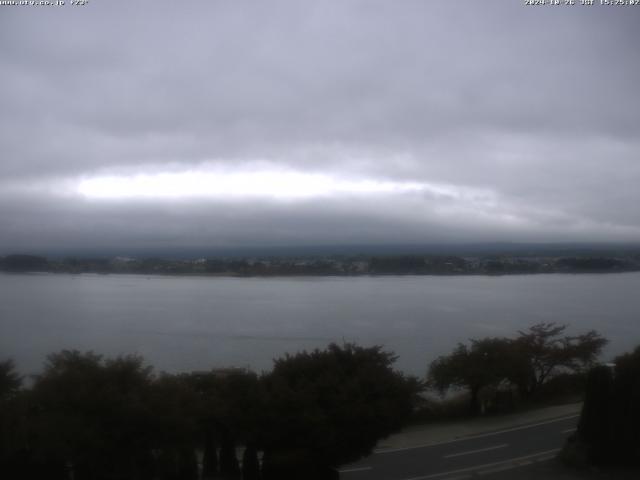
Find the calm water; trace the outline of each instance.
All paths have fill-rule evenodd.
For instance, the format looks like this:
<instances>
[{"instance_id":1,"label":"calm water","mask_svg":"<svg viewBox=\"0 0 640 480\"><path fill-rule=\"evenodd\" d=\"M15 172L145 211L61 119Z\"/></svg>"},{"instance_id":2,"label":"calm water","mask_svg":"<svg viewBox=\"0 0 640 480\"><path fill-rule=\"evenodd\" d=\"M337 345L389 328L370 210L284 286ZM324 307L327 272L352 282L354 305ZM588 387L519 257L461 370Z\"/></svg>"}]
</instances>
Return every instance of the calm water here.
<instances>
[{"instance_id":1,"label":"calm water","mask_svg":"<svg viewBox=\"0 0 640 480\"><path fill-rule=\"evenodd\" d=\"M640 344L640 273L600 275L568 275L436 277L422 276L334 278L217 278L110 275L0 275L0 359L13 356L22 372L38 372L46 354L66 347L109 354L138 352L161 371L203 370L215 366L248 366L256 370L269 369L273 358L288 352L325 346L328 342L354 341L362 345L382 344L400 355L396 366L410 373L423 374L429 361L471 337L511 335L534 323L544 321L568 322L573 333L594 328L611 340L605 358Z\"/></svg>"}]
</instances>

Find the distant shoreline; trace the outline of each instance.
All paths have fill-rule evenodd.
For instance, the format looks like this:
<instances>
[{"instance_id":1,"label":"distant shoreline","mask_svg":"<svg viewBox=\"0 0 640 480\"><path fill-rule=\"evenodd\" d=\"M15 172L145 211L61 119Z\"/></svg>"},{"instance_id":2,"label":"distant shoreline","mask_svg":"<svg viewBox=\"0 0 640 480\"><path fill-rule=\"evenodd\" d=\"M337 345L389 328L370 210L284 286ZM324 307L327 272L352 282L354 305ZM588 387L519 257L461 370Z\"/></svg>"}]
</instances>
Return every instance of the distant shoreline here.
<instances>
[{"instance_id":1,"label":"distant shoreline","mask_svg":"<svg viewBox=\"0 0 640 480\"><path fill-rule=\"evenodd\" d=\"M53 260L40 256L20 254L9 255L0 258L0 271L13 272L26 272L118 274L152 274L176 276L245 277L335 277L425 275L434 276L452 276L473 275L496 276L523 274L567 273L571 274L592 273L615 273L640 271L640 253L632 252L626 255L608 256L529 256L507 255L467 256L443 255L343 256L263 257L221 258L201 258L185 260L162 258L136 258L119 256L111 258L81 258L71 257L60 260Z\"/></svg>"},{"instance_id":2,"label":"distant shoreline","mask_svg":"<svg viewBox=\"0 0 640 480\"><path fill-rule=\"evenodd\" d=\"M108 272L86 271L81 272L61 271L12 271L0 270L0 274L11 276L16 275L79 276L83 275L102 276L121 276L182 278L221 278L254 279L311 278L374 278L397 277L487 277L492 278L516 276L531 276L554 275L574 276L587 275L610 275L632 273L640 273L640 269L632 270L606 271L557 271L535 272L487 273L373 273L349 274L275 274L271 275L261 274L211 273L180 273L144 272Z\"/></svg>"}]
</instances>

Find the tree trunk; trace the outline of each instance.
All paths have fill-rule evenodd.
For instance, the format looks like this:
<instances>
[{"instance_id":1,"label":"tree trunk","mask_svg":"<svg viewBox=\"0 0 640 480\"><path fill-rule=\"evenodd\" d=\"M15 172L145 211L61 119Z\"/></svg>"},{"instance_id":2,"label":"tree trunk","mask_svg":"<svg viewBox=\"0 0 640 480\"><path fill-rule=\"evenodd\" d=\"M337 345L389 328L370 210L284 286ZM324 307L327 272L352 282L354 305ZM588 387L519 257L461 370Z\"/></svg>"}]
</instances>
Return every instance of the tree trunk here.
<instances>
[{"instance_id":1,"label":"tree trunk","mask_svg":"<svg viewBox=\"0 0 640 480\"><path fill-rule=\"evenodd\" d=\"M470 390L470 400L469 409L471 415L474 416L478 415L480 413L479 396L480 386L473 386Z\"/></svg>"},{"instance_id":2,"label":"tree trunk","mask_svg":"<svg viewBox=\"0 0 640 480\"><path fill-rule=\"evenodd\" d=\"M209 432L205 436L203 459L203 480L208 480L214 478L218 471L218 467L217 446L213 434Z\"/></svg>"},{"instance_id":3,"label":"tree trunk","mask_svg":"<svg viewBox=\"0 0 640 480\"><path fill-rule=\"evenodd\" d=\"M222 478L233 480L240 480L240 469L238 460L236 456L235 443L230 434L226 433L223 437L221 444L220 457L220 471Z\"/></svg>"},{"instance_id":4,"label":"tree trunk","mask_svg":"<svg viewBox=\"0 0 640 480\"><path fill-rule=\"evenodd\" d=\"M257 451L255 447L249 444L245 449L243 456L242 475L243 480L260 480L260 467L257 454Z\"/></svg>"},{"instance_id":5,"label":"tree trunk","mask_svg":"<svg viewBox=\"0 0 640 480\"><path fill-rule=\"evenodd\" d=\"M182 480L198 480L198 475L197 458L195 452L192 448L186 447L182 449L181 448L178 459L179 471L179 478Z\"/></svg>"}]
</instances>

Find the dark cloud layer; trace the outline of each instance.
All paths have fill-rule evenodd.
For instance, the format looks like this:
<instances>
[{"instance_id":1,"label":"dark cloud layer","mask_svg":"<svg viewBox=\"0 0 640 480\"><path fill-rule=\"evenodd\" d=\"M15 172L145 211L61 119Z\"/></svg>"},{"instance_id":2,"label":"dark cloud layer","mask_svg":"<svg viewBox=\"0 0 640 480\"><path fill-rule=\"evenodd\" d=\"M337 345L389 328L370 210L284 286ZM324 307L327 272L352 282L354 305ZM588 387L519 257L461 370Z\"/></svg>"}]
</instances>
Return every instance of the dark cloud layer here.
<instances>
[{"instance_id":1,"label":"dark cloud layer","mask_svg":"<svg viewBox=\"0 0 640 480\"><path fill-rule=\"evenodd\" d=\"M585 6L525 7L522 2L324 1L233 2L229 1L137 2L94 0L86 7L0 7L0 201L0 251L26 244L32 248L68 245L194 245L401 242L518 240L522 241L640 241L639 184L640 64L640 7ZM102 175L126 175L193 170L239 171L278 169L358 179L443 186L452 194L402 193L292 200L196 198L174 199L91 199L73 192L74 181ZM489 198L478 201L476 191Z\"/></svg>"}]
</instances>

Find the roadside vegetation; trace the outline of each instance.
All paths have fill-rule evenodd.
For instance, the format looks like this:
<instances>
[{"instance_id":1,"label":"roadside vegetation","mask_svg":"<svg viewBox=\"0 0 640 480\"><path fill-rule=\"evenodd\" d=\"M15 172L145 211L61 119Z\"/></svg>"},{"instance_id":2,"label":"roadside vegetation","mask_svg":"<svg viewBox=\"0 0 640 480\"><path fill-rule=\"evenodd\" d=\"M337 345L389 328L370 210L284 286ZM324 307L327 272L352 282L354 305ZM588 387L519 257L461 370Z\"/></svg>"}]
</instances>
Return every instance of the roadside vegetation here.
<instances>
[{"instance_id":1,"label":"roadside vegetation","mask_svg":"<svg viewBox=\"0 0 640 480\"><path fill-rule=\"evenodd\" d=\"M340 345L331 344L326 349L286 356L276 360L272 371L261 375L241 370L215 370L182 374L157 374L138 356L106 358L90 352L64 351L49 356L43 371L29 388L22 388L22 380L9 360L0 365L0 477L14 479L135 480L256 479L273 480L338 478L335 467L368 454L380 439L402 428L411 415L421 383L392 369L395 356L378 347L364 348L351 344Z\"/></svg>"},{"instance_id":2,"label":"roadside vegetation","mask_svg":"<svg viewBox=\"0 0 640 480\"><path fill-rule=\"evenodd\" d=\"M550 400L568 396L581 397L588 368L594 365L607 341L594 330L577 335L566 335L567 326L553 323L539 323L524 331L520 331L515 338L497 337L470 340L469 344L459 343L450 354L439 357L430 364L427 376L427 385L441 394L459 393L443 400L444 406L430 401L429 408L449 416L457 414L476 415L487 412L503 413L514 410L518 406L543 403ZM465 407L461 409L460 396L467 398ZM429 419L428 413L422 412L423 419Z\"/></svg>"},{"instance_id":3,"label":"roadside vegetation","mask_svg":"<svg viewBox=\"0 0 640 480\"><path fill-rule=\"evenodd\" d=\"M493 338L473 339L467 344L460 344L448 355L442 356L432 362L428 370L426 386L442 394L457 392L439 402L427 400L413 418L424 422L489 413L502 413L563 400L584 401L577 430L569 439L559 458L569 465L582 468L603 467L603 472L626 477L640 467L640 345L632 352L617 356L611 364L601 364L597 361L607 340L594 330L577 335L566 335L566 326L553 323L540 323L520 332L513 338Z\"/></svg>"},{"instance_id":4,"label":"roadside vegetation","mask_svg":"<svg viewBox=\"0 0 640 480\"><path fill-rule=\"evenodd\" d=\"M396 356L378 346L366 348L351 344L331 345L324 349L277 358L271 371L259 374L241 369L223 369L177 374L157 373L138 356L104 357L91 352L63 351L48 356L41 373L26 386L11 360L0 362L0 476L4 478L69 480L195 480L199 479L270 480L325 480L338 478L337 467L370 454L379 440L416 421L437 421L460 415L509 412L521 406L537 405L569 393L581 401L586 384L586 399L578 432L566 450L566 458L582 458L584 463L632 463L640 457L640 349L616 359L616 367L594 366L606 340L595 331L568 336L564 324L540 323L518 333L514 338L484 338L457 345L452 352L431 362L425 382L392 369ZM429 399L428 392L451 393L443 402Z\"/></svg>"},{"instance_id":5,"label":"roadside vegetation","mask_svg":"<svg viewBox=\"0 0 640 480\"><path fill-rule=\"evenodd\" d=\"M594 367L588 374L584 404L576 433L568 441L561 455L562 460L571 465L581 467L593 466L609 468L614 467L640 468L640 345L634 351L617 357L612 365Z\"/></svg>"}]
</instances>

